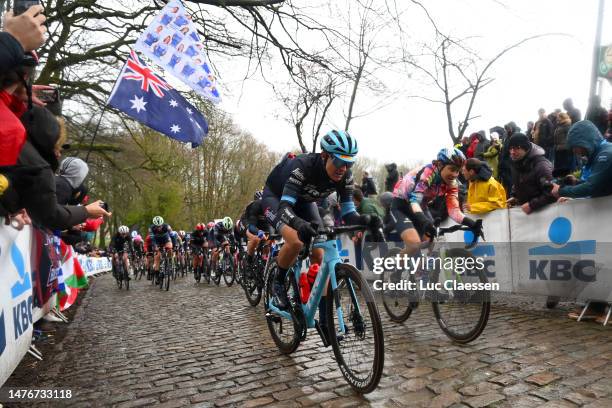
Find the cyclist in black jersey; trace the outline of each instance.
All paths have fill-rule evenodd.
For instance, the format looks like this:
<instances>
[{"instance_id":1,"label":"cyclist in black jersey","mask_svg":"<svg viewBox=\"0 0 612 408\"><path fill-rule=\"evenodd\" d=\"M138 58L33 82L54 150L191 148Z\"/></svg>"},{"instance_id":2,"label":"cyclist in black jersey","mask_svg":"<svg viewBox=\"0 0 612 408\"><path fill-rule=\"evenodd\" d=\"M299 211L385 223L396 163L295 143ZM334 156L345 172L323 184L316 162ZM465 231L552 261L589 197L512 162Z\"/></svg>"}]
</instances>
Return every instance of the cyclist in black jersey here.
<instances>
[{"instance_id":1,"label":"cyclist in black jersey","mask_svg":"<svg viewBox=\"0 0 612 408\"><path fill-rule=\"evenodd\" d=\"M170 235L171 229L169 225L165 223L161 216L157 216L153 218L153 223L149 229L149 234L151 238L151 250L155 253L154 260L154 271L157 276L159 272L160 260L161 256L158 250L160 246L165 249L169 256L169 258L172 258L172 251L173 247Z\"/></svg>"},{"instance_id":2,"label":"cyclist in black jersey","mask_svg":"<svg viewBox=\"0 0 612 408\"><path fill-rule=\"evenodd\" d=\"M284 282L287 271L294 263L304 244L308 242L318 234L311 223L322 225L316 202L336 191L342 208L342 218L348 224L367 225L378 229L381 220L367 215L358 215L352 198L353 184L353 177L350 169L354 162L358 149L356 140L346 132L333 130L322 137L320 144L322 152L299 155L286 155L272 171L267 179L262 201L264 212L268 220L284 238L285 242L277 257L278 272L273 289L275 304L282 309L287 308L289 303L285 289ZM311 253L311 263L322 264L323 249L313 249ZM324 325L326 321L324 317L326 297L323 297L319 308L319 321Z\"/></svg>"},{"instance_id":3,"label":"cyclist in black jersey","mask_svg":"<svg viewBox=\"0 0 612 408\"><path fill-rule=\"evenodd\" d=\"M198 223L195 228L190 237L189 244L192 249L192 253L194 254L193 261L193 265L194 275L196 272L196 268L203 262L202 255L204 248L207 247L208 233L206 227L203 223ZM202 252L199 252L195 249L202 249Z\"/></svg>"},{"instance_id":4,"label":"cyclist in black jersey","mask_svg":"<svg viewBox=\"0 0 612 408\"><path fill-rule=\"evenodd\" d=\"M262 203L263 191L257 191L254 195L254 200L247 205L240 219L241 223L245 229L245 233L247 240L247 258L248 266L252 264L255 251L260 242L260 240L271 233L271 227L267 222Z\"/></svg>"},{"instance_id":5,"label":"cyclist in black jersey","mask_svg":"<svg viewBox=\"0 0 612 408\"><path fill-rule=\"evenodd\" d=\"M133 253L133 248L132 239L129 233L129 227L123 225L118 228L118 231L113 238L111 244L113 255L113 276L116 276L116 269L115 265L119 260L119 256L120 256L126 270L129 275L129 260L128 253Z\"/></svg>"},{"instance_id":6,"label":"cyclist in black jersey","mask_svg":"<svg viewBox=\"0 0 612 408\"><path fill-rule=\"evenodd\" d=\"M217 261L220 249L224 249L229 255L229 248L230 240L233 240L233 222L231 218L227 216L220 220L215 223L211 233L214 244L214 248L212 252L212 260L214 264Z\"/></svg>"}]
</instances>

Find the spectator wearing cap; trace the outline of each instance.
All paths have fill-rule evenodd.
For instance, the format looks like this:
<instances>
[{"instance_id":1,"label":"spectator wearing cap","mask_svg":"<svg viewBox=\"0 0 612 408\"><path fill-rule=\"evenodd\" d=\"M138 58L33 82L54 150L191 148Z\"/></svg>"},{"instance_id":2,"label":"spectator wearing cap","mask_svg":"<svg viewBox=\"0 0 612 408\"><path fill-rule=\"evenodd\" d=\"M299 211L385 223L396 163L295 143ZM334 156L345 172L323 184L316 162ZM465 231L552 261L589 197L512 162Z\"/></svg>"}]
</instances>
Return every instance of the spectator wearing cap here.
<instances>
[{"instance_id":1,"label":"spectator wearing cap","mask_svg":"<svg viewBox=\"0 0 612 408\"><path fill-rule=\"evenodd\" d=\"M552 164L544 155L544 150L540 147L532 143L528 140L527 136L521 133L515 133L509 138L508 145L512 162L512 186L511 197L508 201L509 206L520 205L524 213L529 214L557 200L551 195L552 180Z\"/></svg>"},{"instance_id":2,"label":"spectator wearing cap","mask_svg":"<svg viewBox=\"0 0 612 408\"><path fill-rule=\"evenodd\" d=\"M475 214L479 214L488 212L502 208L506 208L506 193L502 185L492 176L493 172L487 163L481 161L475 158L467 159L465 166L462 170L465 179L469 182L467 196L466 210Z\"/></svg>"}]
</instances>

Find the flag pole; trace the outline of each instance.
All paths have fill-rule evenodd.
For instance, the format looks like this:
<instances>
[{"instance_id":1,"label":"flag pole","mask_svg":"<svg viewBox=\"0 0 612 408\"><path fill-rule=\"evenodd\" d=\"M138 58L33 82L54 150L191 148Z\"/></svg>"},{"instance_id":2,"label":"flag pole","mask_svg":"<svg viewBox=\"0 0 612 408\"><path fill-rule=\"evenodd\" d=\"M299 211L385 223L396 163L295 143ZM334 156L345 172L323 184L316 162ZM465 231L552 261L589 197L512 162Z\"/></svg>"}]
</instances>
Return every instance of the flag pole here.
<instances>
[{"instance_id":1,"label":"flag pole","mask_svg":"<svg viewBox=\"0 0 612 408\"><path fill-rule=\"evenodd\" d=\"M99 127L101 123L102 118L106 110L108 105L106 104L105 104L101 113L99 120L97 124L90 144L85 160L85 162L88 162L89 156L93 148L93 145L99 129Z\"/></svg>"}]
</instances>

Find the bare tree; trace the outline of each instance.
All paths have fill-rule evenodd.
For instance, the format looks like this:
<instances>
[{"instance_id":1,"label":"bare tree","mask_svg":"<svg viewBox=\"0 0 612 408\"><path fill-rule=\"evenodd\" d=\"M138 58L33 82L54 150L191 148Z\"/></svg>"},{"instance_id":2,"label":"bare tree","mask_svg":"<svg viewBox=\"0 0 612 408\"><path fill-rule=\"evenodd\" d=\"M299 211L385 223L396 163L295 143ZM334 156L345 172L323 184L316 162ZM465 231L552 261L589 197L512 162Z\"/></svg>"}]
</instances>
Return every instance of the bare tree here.
<instances>
[{"instance_id":1,"label":"bare tree","mask_svg":"<svg viewBox=\"0 0 612 408\"><path fill-rule=\"evenodd\" d=\"M281 86L272 84L275 93L284 105L289 115L288 120L294 127L300 148L303 153L308 152L306 138L309 133L312 144L312 153L316 151L317 140L330 108L337 96L337 78L333 73L312 63L304 63L299 65L299 74L294 76Z\"/></svg>"},{"instance_id":2,"label":"bare tree","mask_svg":"<svg viewBox=\"0 0 612 408\"><path fill-rule=\"evenodd\" d=\"M417 5L425 14L434 31L434 42L421 44L419 52L411 53L404 50L403 58L404 62L410 69L410 75L415 70L421 74L418 79L424 78L435 90L438 96L430 97L415 94L410 96L444 105L449 135L454 144L458 143L462 138L471 120L480 117L472 115L477 95L488 85L495 80L490 74L492 66L509 52L529 41L543 37L557 34L545 34L530 36L507 46L492 57L487 59L474 49L470 47L470 38L457 38L442 32L431 15L421 2L416 0L410 0L413 4ZM400 32L404 32L397 14L395 19ZM457 122L457 129L454 124L456 116L460 118ZM458 104L462 104L461 108L454 109ZM460 113L455 112L460 109Z\"/></svg>"}]
</instances>

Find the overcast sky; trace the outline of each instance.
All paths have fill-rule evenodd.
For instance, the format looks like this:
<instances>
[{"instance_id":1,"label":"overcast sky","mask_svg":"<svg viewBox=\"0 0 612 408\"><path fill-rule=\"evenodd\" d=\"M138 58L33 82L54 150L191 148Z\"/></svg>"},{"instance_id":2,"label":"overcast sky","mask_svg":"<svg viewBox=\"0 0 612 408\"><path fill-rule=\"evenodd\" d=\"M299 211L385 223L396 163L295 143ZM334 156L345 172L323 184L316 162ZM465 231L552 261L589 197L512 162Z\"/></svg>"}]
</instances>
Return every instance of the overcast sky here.
<instances>
[{"instance_id":1,"label":"overcast sky","mask_svg":"<svg viewBox=\"0 0 612 408\"><path fill-rule=\"evenodd\" d=\"M458 37L477 36L471 44L484 59L490 58L507 46L529 36L547 33L563 33L567 35L537 39L512 51L496 63L489 74L496 80L484 89L477 99L473 114L482 116L471 121L468 133L504 124L513 119L524 130L527 121L536 119L538 108L543 107L548 111L559 108L565 98L571 97L584 116L588 96L598 0L518 0L506 1L482 0L455 0L451 1L424 1L426 6L442 31ZM360 143L360 154L382 162L395 161L399 163L417 160L430 161L440 148L450 144L443 105L406 97L417 92L429 97L438 96L432 89L381 69L376 74L395 94L386 105L374 113L354 121L350 130ZM297 146L295 131L283 118L287 115L285 108L276 101L271 87L258 78L242 82L246 68L218 61L222 83L228 90L221 107L232 114L239 125L276 151L285 151ZM431 38L432 31L421 10L398 1L409 10L403 17L402 25L412 41L426 41ZM612 43L612 5L608 4L604 17L602 44ZM379 102L380 96L364 93L358 96L357 110L364 110ZM390 31L378 37L389 46L399 46L397 30L390 27ZM331 116L327 127L342 127L345 121L339 105ZM609 102L612 95L610 84L603 85L603 100ZM321 18L326 18L326 10L322 10Z\"/></svg>"}]
</instances>

